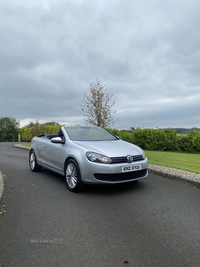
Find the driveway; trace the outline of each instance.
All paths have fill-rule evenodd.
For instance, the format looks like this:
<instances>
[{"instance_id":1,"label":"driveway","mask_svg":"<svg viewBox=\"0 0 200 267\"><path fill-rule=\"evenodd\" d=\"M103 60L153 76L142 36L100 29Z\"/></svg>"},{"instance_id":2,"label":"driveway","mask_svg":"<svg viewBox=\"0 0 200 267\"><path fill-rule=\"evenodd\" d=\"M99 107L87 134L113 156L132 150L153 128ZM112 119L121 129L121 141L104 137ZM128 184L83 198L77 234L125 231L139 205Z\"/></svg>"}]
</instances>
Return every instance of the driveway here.
<instances>
[{"instance_id":1,"label":"driveway","mask_svg":"<svg viewBox=\"0 0 200 267\"><path fill-rule=\"evenodd\" d=\"M5 186L3 202L6 213L0 214L0 266L22 266L95 267L117 267L123 266L146 267L195 267L200 266L200 256L199 252L200 234L199 228L200 216L200 198L199 189L179 182L151 174L148 178L137 182L111 186L88 186L84 192L77 194L72 193L67 190L63 177L46 170L39 173L32 173L28 166L28 151L14 148L12 143L0 143L0 168L5 178Z\"/></svg>"}]
</instances>

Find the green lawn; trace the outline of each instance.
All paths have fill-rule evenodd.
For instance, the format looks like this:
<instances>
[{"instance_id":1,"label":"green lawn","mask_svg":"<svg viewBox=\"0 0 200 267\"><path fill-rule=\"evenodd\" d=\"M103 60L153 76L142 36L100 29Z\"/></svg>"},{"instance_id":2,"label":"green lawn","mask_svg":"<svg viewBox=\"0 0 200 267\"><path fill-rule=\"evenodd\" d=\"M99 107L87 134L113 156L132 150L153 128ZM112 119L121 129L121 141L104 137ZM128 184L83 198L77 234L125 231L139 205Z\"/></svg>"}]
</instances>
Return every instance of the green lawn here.
<instances>
[{"instance_id":1,"label":"green lawn","mask_svg":"<svg viewBox=\"0 0 200 267\"><path fill-rule=\"evenodd\" d=\"M200 154L179 153L175 152L152 151L151 151L145 151L145 153L148 159L148 162L151 164L168 167L174 168L191 172L200 174Z\"/></svg>"},{"instance_id":2,"label":"green lawn","mask_svg":"<svg viewBox=\"0 0 200 267\"><path fill-rule=\"evenodd\" d=\"M25 144L21 144L26 147L30 147L31 144L29 143Z\"/></svg>"},{"instance_id":3,"label":"green lawn","mask_svg":"<svg viewBox=\"0 0 200 267\"><path fill-rule=\"evenodd\" d=\"M145 153L148 159L148 162L151 164L178 169L187 171L200 174L200 154L179 153L175 152L152 151L147 151L146 149ZM22 144L23 146L30 147L30 143L26 143L28 144Z\"/></svg>"}]
</instances>

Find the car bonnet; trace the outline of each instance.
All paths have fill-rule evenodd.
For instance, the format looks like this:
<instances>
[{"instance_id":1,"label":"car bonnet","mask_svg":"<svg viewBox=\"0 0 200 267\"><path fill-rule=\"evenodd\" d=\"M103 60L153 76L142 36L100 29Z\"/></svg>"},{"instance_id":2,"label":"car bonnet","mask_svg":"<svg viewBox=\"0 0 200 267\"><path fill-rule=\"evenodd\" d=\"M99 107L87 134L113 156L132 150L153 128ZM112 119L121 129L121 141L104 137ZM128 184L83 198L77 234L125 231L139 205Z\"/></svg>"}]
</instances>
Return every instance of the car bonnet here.
<instances>
[{"instance_id":1,"label":"car bonnet","mask_svg":"<svg viewBox=\"0 0 200 267\"><path fill-rule=\"evenodd\" d=\"M133 144L126 142L122 140L114 140L112 141L74 141L74 143L83 147L89 151L91 151L105 155L111 157L115 157L131 155L138 155L142 154L142 150L140 148Z\"/></svg>"}]
</instances>

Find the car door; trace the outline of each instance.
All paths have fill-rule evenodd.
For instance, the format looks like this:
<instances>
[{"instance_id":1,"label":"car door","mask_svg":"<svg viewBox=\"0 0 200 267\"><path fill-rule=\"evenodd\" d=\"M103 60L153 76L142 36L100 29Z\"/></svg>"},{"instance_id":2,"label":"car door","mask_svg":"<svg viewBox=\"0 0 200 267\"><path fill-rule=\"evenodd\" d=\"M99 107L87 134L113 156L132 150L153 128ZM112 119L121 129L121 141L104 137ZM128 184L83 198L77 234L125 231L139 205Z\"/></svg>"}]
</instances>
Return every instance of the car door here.
<instances>
[{"instance_id":1,"label":"car door","mask_svg":"<svg viewBox=\"0 0 200 267\"><path fill-rule=\"evenodd\" d=\"M45 150L46 146L46 143L47 139L43 138L40 137L39 139L38 136L36 140L34 140L34 144L33 148L35 152L39 166L40 164L42 167L45 161L46 149Z\"/></svg>"},{"instance_id":2,"label":"car door","mask_svg":"<svg viewBox=\"0 0 200 267\"><path fill-rule=\"evenodd\" d=\"M64 165L66 157L66 144L57 143L53 143L49 140L48 145L47 143L45 149L44 166L54 171L63 173L64 171Z\"/></svg>"}]
</instances>

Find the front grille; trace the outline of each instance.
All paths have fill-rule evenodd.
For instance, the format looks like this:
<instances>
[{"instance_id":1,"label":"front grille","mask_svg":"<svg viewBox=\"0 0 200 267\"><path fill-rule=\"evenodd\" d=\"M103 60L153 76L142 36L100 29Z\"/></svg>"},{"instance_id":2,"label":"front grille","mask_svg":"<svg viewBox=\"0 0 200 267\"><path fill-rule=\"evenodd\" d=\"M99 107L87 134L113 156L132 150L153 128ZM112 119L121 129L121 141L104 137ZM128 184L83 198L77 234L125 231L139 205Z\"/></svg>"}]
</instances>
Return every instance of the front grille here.
<instances>
[{"instance_id":1,"label":"front grille","mask_svg":"<svg viewBox=\"0 0 200 267\"><path fill-rule=\"evenodd\" d=\"M123 156L125 157L111 157L111 161L112 160L111 164L120 163L126 163L127 161L127 156ZM132 156L133 158L133 162L138 161L139 161L143 160L143 156L141 155L135 155L137 156Z\"/></svg>"},{"instance_id":2,"label":"front grille","mask_svg":"<svg viewBox=\"0 0 200 267\"><path fill-rule=\"evenodd\" d=\"M94 174L94 177L98 180L102 181L115 182L120 181L122 182L128 180L136 179L144 177L147 175L147 169L143 169L145 170L141 170L132 172L123 173L111 174Z\"/></svg>"}]
</instances>

